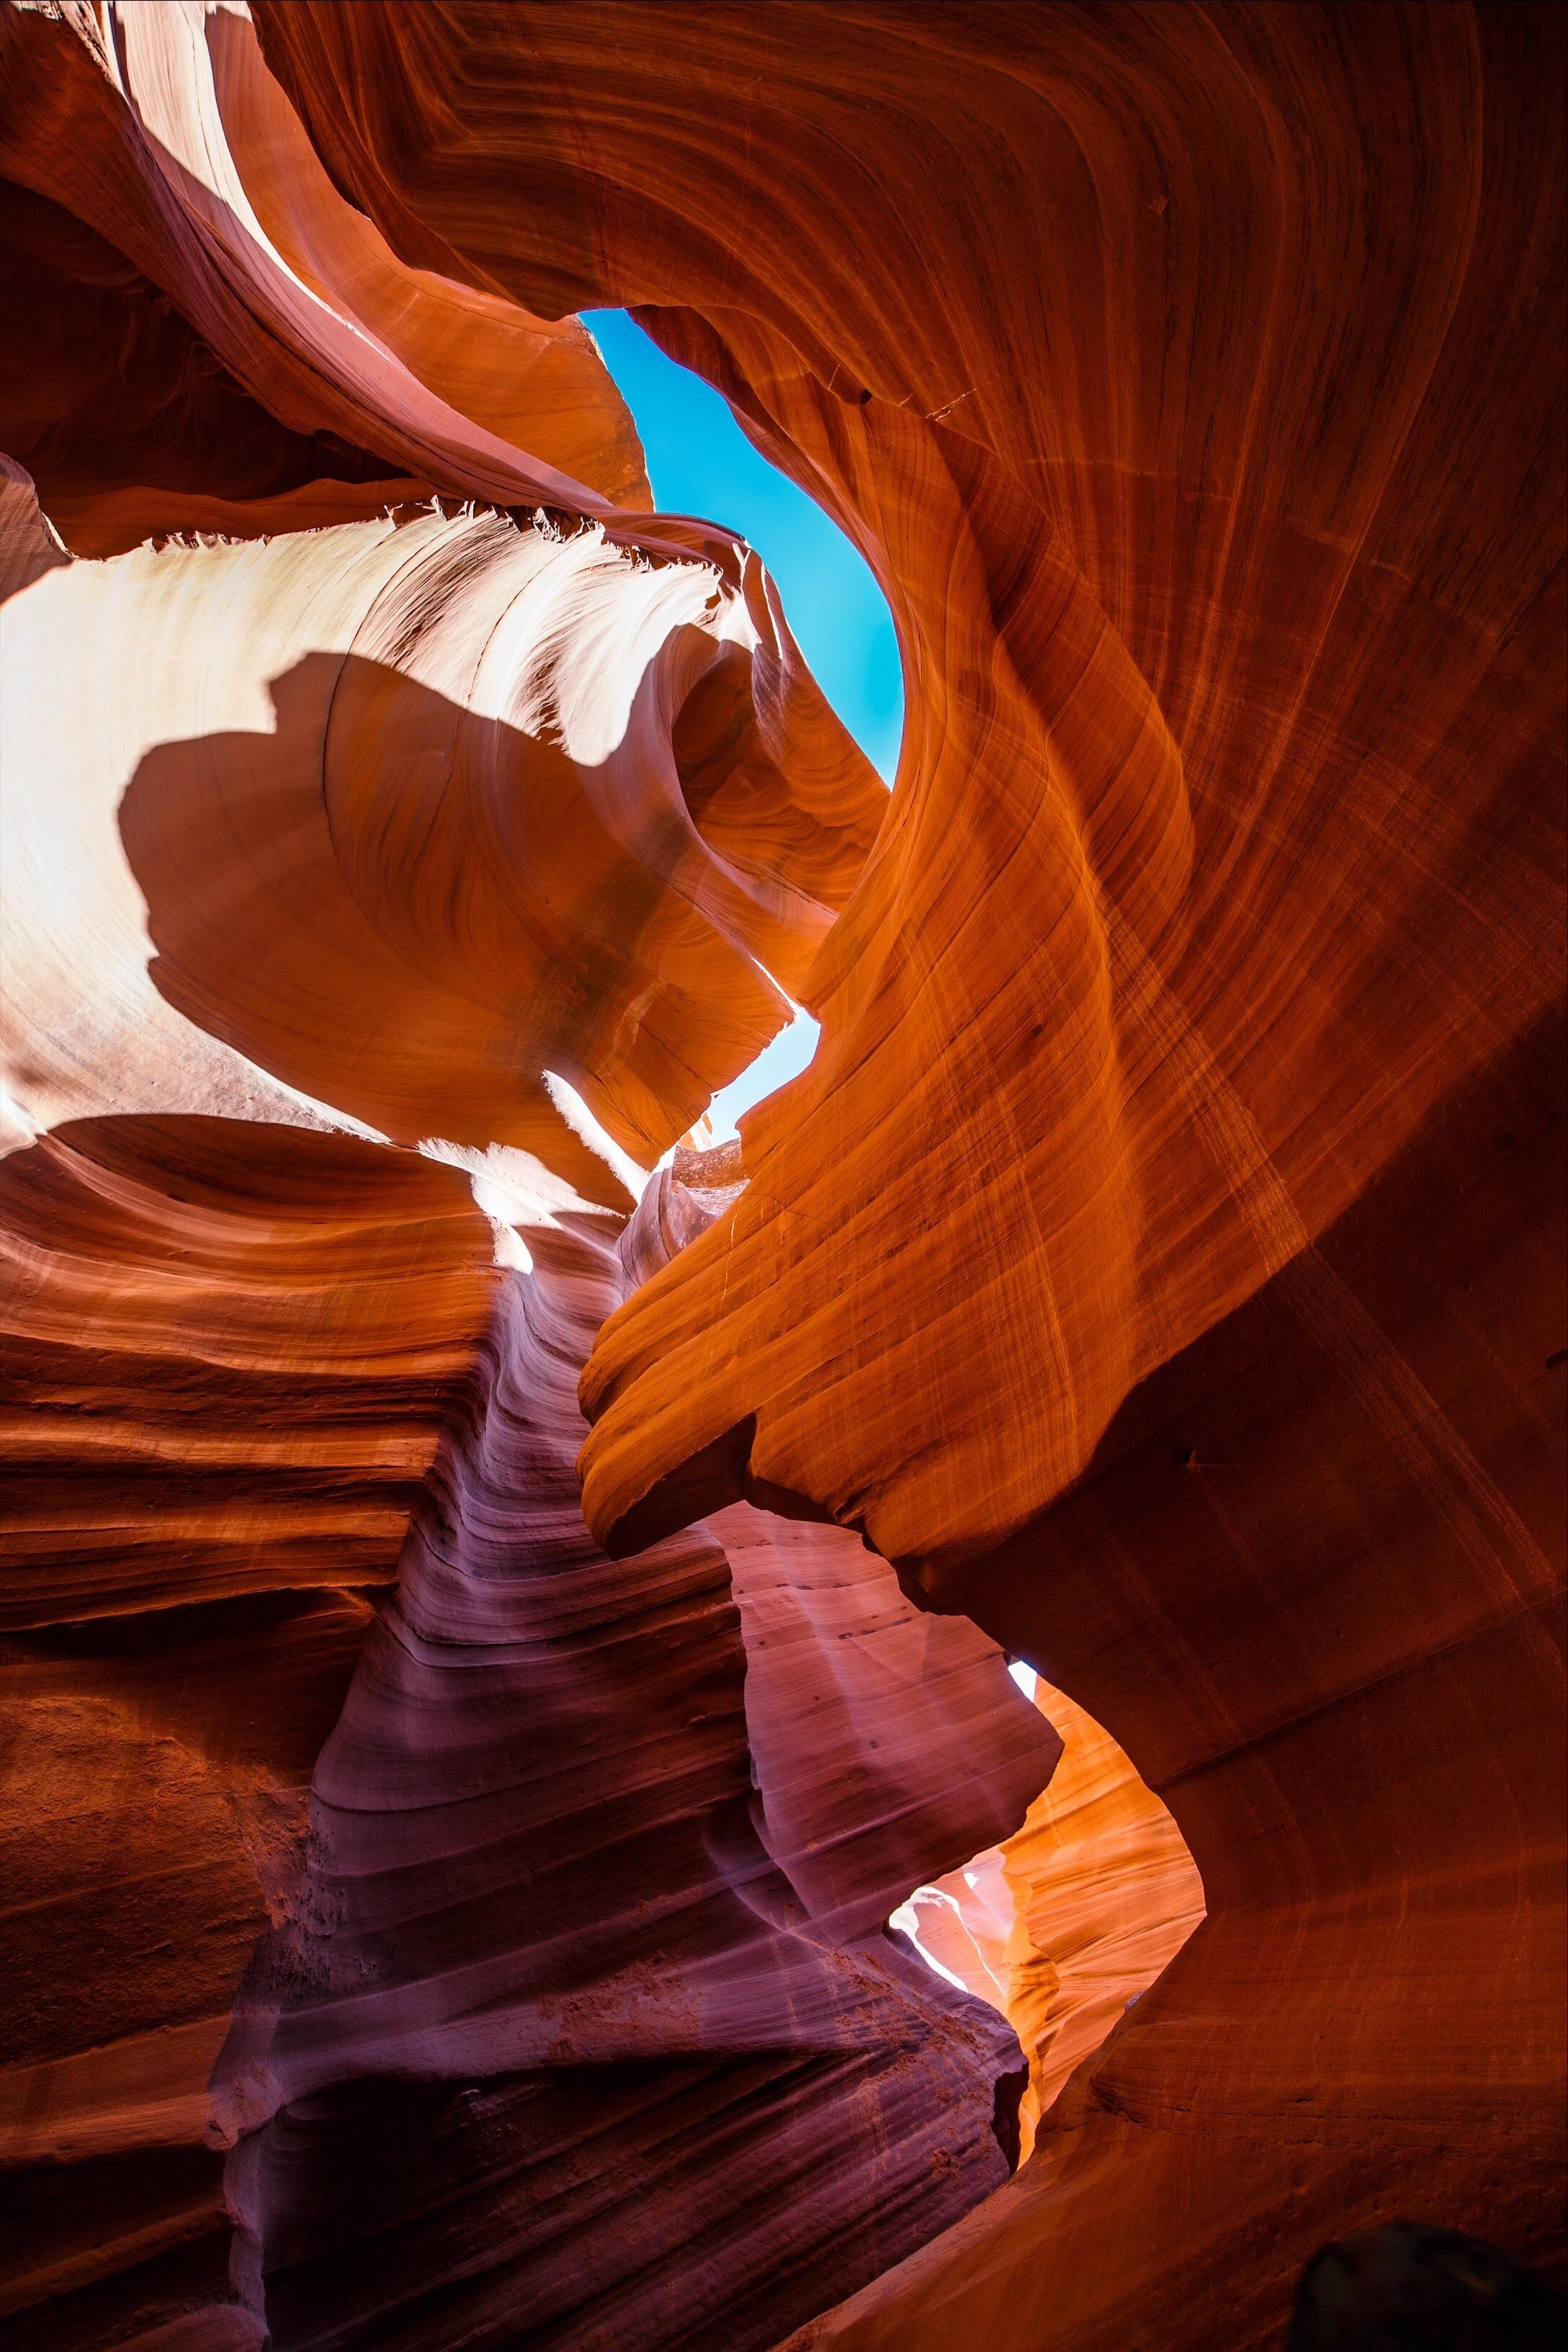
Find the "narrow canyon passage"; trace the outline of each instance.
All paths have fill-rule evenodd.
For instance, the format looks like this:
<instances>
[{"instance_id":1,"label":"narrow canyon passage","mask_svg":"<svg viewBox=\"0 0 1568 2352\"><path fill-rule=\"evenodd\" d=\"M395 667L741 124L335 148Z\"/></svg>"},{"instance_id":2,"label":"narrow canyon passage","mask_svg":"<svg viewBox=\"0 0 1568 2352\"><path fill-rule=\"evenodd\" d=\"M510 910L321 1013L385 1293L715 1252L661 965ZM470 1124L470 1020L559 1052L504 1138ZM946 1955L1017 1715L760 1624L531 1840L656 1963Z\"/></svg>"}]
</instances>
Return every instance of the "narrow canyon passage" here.
<instances>
[{"instance_id":1,"label":"narrow canyon passage","mask_svg":"<svg viewBox=\"0 0 1568 2352\"><path fill-rule=\"evenodd\" d=\"M1565 16L1548 5L971 0L63 0L0 8L0 271L16 331L0 363L0 1294L6 1470L0 1556L0 2333L26 2352L1293 2352L1333 2302L1361 2351L1434 2286L1532 2342L1564 2277L1564 657Z\"/></svg>"},{"instance_id":2,"label":"narrow canyon passage","mask_svg":"<svg viewBox=\"0 0 1568 2352\"><path fill-rule=\"evenodd\" d=\"M892 1819L867 1808L861 1741L816 1729L835 1663L743 1645L725 1550L701 1528L619 1563L596 1551L576 1504L577 1373L621 1276L612 1218L512 1202L531 1266L501 1268L473 1415L450 1439L316 1773L303 1881L252 1964L214 2088L225 2134L239 2135L227 2187L246 2237L255 2312L280 2347L330 2346L374 2327L382 2341L727 2342L762 2347L820 2305L821 2273L865 2283L1007 2178L1019 2053L1000 2022L904 1957L877 1931L900 1871L991 1822L1005 1828L1053 1763L1056 1743L1018 1706L995 1648L959 1621L921 1634L915 1661L881 1661ZM876 1615L914 1619L884 1567L837 1636L875 1638ZM780 1751L765 1728L783 1717L816 1734ZM603 2233L601 2259L586 2271L575 2251L584 2231ZM802 1791L800 1769L832 1757L834 1777ZM791 2210L788 2258L773 2237L780 2200Z\"/></svg>"}]
</instances>

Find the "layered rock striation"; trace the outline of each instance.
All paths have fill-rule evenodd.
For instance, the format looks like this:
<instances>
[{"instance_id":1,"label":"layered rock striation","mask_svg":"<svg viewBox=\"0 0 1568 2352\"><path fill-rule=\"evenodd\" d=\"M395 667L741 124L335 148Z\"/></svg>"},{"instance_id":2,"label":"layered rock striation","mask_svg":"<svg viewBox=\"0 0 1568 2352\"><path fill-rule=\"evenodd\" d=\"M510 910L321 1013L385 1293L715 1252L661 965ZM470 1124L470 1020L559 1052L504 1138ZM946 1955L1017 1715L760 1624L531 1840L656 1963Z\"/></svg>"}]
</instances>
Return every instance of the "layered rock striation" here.
<instances>
[{"instance_id":1,"label":"layered rock striation","mask_svg":"<svg viewBox=\"0 0 1568 2352\"><path fill-rule=\"evenodd\" d=\"M0 369L7 1124L0 1216L12 1365L5 1650L6 2324L20 2345L217 2352L279 2347L711 2344L1191 2352L1275 2341L1309 2253L1405 2212L1560 2266L1563 2045L1563 21L1545 7L670 5L62 0L0 19L0 245L26 336ZM653 512L634 429L573 311L626 303L862 548L894 610L911 712L891 801L816 691L758 558L727 529ZM1025 2060L1008 2026L882 1927L911 1892L1009 1841L997 1915L1019 1961L1035 2152L1008 2178ZM821 1020L818 1056L717 1163L674 1148L794 1003ZM1061 1744L1007 1681L1004 1648L1063 1693L1064 1776L1029 1817ZM1117 1991L1172 1949L1207 1914L1098 2049Z\"/></svg>"},{"instance_id":2,"label":"layered rock striation","mask_svg":"<svg viewBox=\"0 0 1568 2352\"><path fill-rule=\"evenodd\" d=\"M1144 1783L1114 1740L1064 1693L1037 1683L1033 1699L1064 1746L1059 1766L1014 1834L914 1893L894 1921L908 1927L935 1966L1009 2017L1030 2063L1030 2084L1020 2105L1020 2142L1027 2158L1037 2128L1072 2074L1153 1985L1202 1921L1206 1906L1201 1878L1169 1811Z\"/></svg>"},{"instance_id":3,"label":"layered rock striation","mask_svg":"<svg viewBox=\"0 0 1568 2352\"><path fill-rule=\"evenodd\" d=\"M256 9L261 39L336 174L410 257L430 238L541 310L619 300L724 391L755 438L842 520L884 582L904 646L912 715L888 823L802 993L823 1024L813 1067L746 1125L744 1199L610 1322L587 1370L586 1504L612 1551L746 1497L861 1529L925 1604L967 1612L1102 1723L1170 1809L1202 1873L1209 1917L1066 2095L1018 2183L817 2336L862 2345L1262 2343L1317 2242L1411 2208L1537 2258L1558 2250L1563 1991L1561 1752L1562 259L1562 23L1548 10L815 8L661 10L658 44L620 39L615 8Z\"/></svg>"},{"instance_id":4,"label":"layered rock striation","mask_svg":"<svg viewBox=\"0 0 1568 2352\"><path fill-rule=\"evenodd\" d=\"M1056 1741L1016 1700L995 1643L956 1622L936 1637L852 1538L854 1574L830 1629L749 1662L727 1551L701 1529L614 1563L591 1542L577 1503L578 1377L602 1315L712 1215L711 1195L664 1176L624 1253L616 1240L649 1168L773 1033L853 886L887 802L809 677L758 560L724 529L653 515L632 426L583 331L406 266L331 185L238 9L9 12L4 34L7 265L51 331L16 377L0 507L4 642L6 1146L0 1179L8 1467L0 1597L6 1709L1 1951L12 1998L0 2070L7 2340L82 2349L496 2341L758 2346L924 2242L1009 2174L1022 2067L1013 2034L883 1931L906 1883L1012 1826L1053 1765ZM834 1712L828 1774L783 1737L795 1712L836 1704L848 1642L879 1698ZM810 1579L793 1561L753 1573L765 1617Z\"/></svg>"},{"instance_id":5,"label":"layered rock striation","mask_svg":"<svg viewBox=\"0 0 1568 2352\"><path fill-rule=\"evenodd\" d=\"M772 2345L781 2326L821 2308L823 2278L873 2277L1008 2177L1019 2063L1013 2034L881 1933L908 1851L950 1852L974 1820L1010 1821L1053 1762L1056 1745L1015 1704L995 1646L959 1624L927 1638L881 1563L882 1609L848 1608L841 1626L886 1684L880 1720L922 1724L928 1819L918 1828L871 1815L851 1774L877 1770L866 1736L839 1738L835 1783L802 1791L768 1736L781 1713L831 1704L826 1662L807 1674L743 1632L748 1574L702 1528L615 1563L594 1546L578 1510L576 1381L589 1342L620 1286L612 1219L535 1208L518 1218L532 1268L502 1273L476 1412L455 1429L315 1777L304 1879L287 1921L259 1946L216 2079L252 2305L277 2345L393 2344ZM839 1850L852 1830L855 1862L827 1885L800 1848ZM889 1666L886 1620L908 1619L920 1654ZM984 1785L960 1779L968 1739L991 1759Z\"/></svg>"}]
</instances>

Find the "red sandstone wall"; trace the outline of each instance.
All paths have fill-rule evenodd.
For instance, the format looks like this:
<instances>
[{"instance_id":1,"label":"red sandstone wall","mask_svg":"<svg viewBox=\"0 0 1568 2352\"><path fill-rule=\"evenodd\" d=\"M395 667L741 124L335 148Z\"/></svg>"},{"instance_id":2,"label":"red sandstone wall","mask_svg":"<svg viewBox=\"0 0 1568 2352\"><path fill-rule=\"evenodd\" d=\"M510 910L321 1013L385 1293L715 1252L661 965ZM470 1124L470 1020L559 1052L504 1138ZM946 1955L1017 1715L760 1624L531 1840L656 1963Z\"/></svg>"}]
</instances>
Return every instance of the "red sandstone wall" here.
<instances>
[{"instance_id":1,"label":"red sandstone wall","mask_svg":"<svg viewBox=\"0 0 1568 2352\"><path fill-rule=\"evenodd\" d=\"M1277 2336L1293 2273L1323 2237L1404 2210L1562 2261L1562 17L1541 7L704 5L361 5L91 10L77 1L0 25L0 212L9 282L41 327L0 374L6 604L7 1323L19 1356L7 1824L12 2330L50 2347L487 2340L519 2306L549 2341L894 2346L1249 2347ZM872 1906L1003 1835L1051 1761L967 1618L1071 1693L1166 1803L1202 1874L1209 1917L1050 2111L1030 2164L1005 2187L1007 2037L873 1934ZM815 696L760 568L716 527L650 517L627 418L567 312L628 302L852 531L886 585L904 646L911 719L892 806ZM701 1233L669 1180L628 1240L642 1286L591 1347L580 1529L571 1383L617 1287L608 1244L645 1167L782 1018L758 961L823 1021L812 1070L746 1124L743 1189ZM408 1145L465 1148L492 1224ZM735 1531L737 1614L713 1538L683 1529L710 1510ZM194 528L246 543L131 552ZM869 1692L897 1680L890 1762ZM447 522L428 493L506 510Z\"/></svg>"},{"instance_id":2,"label":"red sandstone wall","mask_svg":"<svg viewBox=\"0 0 1568 2352\"><path fill-rule=\"evenodd\" d=\"M1253 2344L1276 2327L1292 2268L1330 2231L1410 2206L1541 2256L1556 2244L1562 2070L1560 1727L1560 1127L1562 20L1547 10L1237 8L662 10L658 45L618 40L614 10L343 8L329 18L261 6L261 35L336 172L412 257L426 234L540 309L618 299L725 389L760 442L839 512L883 577L904 639L913 714L891 819L806 991L824 1034L813 1069L747 1124L741 1203L611 1323L588 1370L587 1507L612 1549L747 1492L861 1527L928 1603L968 1612L1091 1710L1170 1806L1202 1871L1211 1916L1064 2103L1030 2171L941 2247L818 2334L853 2343Z\"/></svg>"},{"instance_id":3,"label":"red sandstone wall","mask_svg":"<svg viewBox=\"0 0 1568 2352\"><path fill-rule=\"evenodd\" d=\"M1040 1682L1034 1701L1064 1744L1059 1765L1015 1834L912 1894L909 1906L921 1948L942 1969L1009 2017L1030 2063L1030 2084L1019 2107L1022 2154L1030 2154L1037 2128L1078 2066L1095 2053L1129 2008L1147 1991L1201 1922L1206 1909L1202 1881L1169 1811L1144 1783L1117 1743L1065 1694Z\"/></svg>"},{"instance_id":4,"label":"red sandstone wall","mask_svg":"<svg viewBox=\"0 0 1568 2352\"><path fill-rule=\"evenodd\" d=\"M584 334L398 262L327 181L240 15L162 5L129 16L9 15L1 25L7 262L47 331L6 383L3 494L6 1130L0 1213L7 1358L0 1958L12 1998L0 2059L1 2280L7 2340L61 2352L400 2340L423 2348L528 2323L568 2341L662 2345L713 2327L758 2347L940 2231L1007 2174L1020 2056L1001 2021L946 1990L880 1931L904 1884L1014 1824L1055 1758L987 1638L957 1622L933 1639L883 1564L829 1530L861 1563L831 1633L748 1662L725 1551L702 1532L614 1564L588 1538L576 1498L577 1381L592 1332L628 1279L613 1244L647 1166L772 1033L863 864L886 794L816 691L761 565L722 528L651 516L632 424ZM841 1638L863 1644L883 1694L838 1720L824 1777L779 1732L836 1692ZM758 1606L810 1584L791 1558Z\"/></svg>"}]
</instances>

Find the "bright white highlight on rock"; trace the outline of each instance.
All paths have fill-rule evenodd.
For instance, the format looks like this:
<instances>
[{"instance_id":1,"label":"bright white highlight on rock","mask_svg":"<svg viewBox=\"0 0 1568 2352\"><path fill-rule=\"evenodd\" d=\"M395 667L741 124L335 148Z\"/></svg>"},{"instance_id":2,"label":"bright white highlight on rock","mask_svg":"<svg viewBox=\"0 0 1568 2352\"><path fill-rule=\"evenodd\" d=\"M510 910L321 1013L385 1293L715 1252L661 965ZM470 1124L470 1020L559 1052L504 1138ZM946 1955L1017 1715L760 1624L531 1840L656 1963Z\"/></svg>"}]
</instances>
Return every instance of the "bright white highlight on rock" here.
<instances>
[{"instance_id":1,"label":"bright white highlight on rock","mask_svg":"<svg viewBox=\"0 0 1568 2352\"><path fill-rule=\"evenodd\" d=\"M543 1086L555 1108L576 1137L600 1158L625 1185L633 1201L640 1197L648 1171L631 1158L604 1129L576 1089L566 1080L547 1068L542 1074Z\"/></svg>"},{"instance_id":2,"label":"bright white highlight on rock","mask_svg":"<svg viewBox=\"0 0 1568 2352\"><path fill-rule=\"evenodd\" d=\"M942 1963L921 1941L917 1899L926 1897L936 1906L947 1900L951 1908L950 1898L944 1898L936 1888L921 1888L890 1916L889 1927L909 1937L922 1959L934 1972L962 1991L968 1990L963 1979Z\"/></svg>"}]
</instances>

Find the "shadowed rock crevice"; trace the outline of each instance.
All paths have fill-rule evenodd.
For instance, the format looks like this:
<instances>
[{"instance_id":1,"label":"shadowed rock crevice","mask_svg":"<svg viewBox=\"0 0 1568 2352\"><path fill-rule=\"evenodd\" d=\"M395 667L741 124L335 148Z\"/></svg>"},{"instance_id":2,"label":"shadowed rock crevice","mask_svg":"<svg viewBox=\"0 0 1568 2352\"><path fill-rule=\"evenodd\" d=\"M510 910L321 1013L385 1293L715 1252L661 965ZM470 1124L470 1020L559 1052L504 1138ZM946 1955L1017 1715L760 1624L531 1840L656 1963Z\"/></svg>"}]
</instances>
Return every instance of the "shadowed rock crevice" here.
<instances>
[{"instance_id":1,"label":"shadowed rock crevice","mask_svg":"<svg viewBox=\"0 0 1568 2352\"><path fill-rule=\"evenodd\" d=\"M580 1220L520 1226L533 1271L499 1273L481 1407L451 1433L315 1779L303 1881L287 1916L256 1951L214 2088L225 2133L240 2135L227 2179L245 2240L235 2275L280 2347L327 2347L373 2326L384 2342L428 2347L509 2340L645 2347L725 2340L763 2352L788 2326L896 2261L1008 2176L1024 2072L1010 2029L880 1931L910 1856L958 1858L982 1820L1009 1828L1053 1763L1058 1743L1017 1697L997 1651L966 1625L926 1627L851 1538L862 1588L841 1614L849 1635L877 1645L881 1708L813 1727L819 1761L838 1749L839 1785L805 1783L779 1732L788 1713L831 1707L831 1653L795 1655L743 1633L725 1551L700 1528L617 1563L593 1547L577 1507L575 1381L593 1330L622 1284L612 1219L593 1239ZM609 2229L603 2260L582 2264L583 2235ZM879 1768L873 1723L906 1744Z\"/></svg>"},{"instance_id":2,"label":"shadowed rock crevice","mask_svg":"<svg viewBox=\"0 0 1568 2352\"><path fill-rule=\"evenodd\" d=\"M1563 383L1568 16L1550 6L835 1L249 0L249 6L59 5L0 15L0 161L16 284L49 316L0 395L43 465L73 561L13 457L0 465L5 1022L1 1318L17 1346L5 1676L0 2147L23 2215L6 2323L56 2352L314 2352L548 2344L914 2352L1272 2352L1310 2257L1410 2217L1561 2274L1563 2082ZM891 798L825 711L758 559L724 523L652 513L634 427L579 320L577 306L627 305L854 540L887 595L906 672L908 727ZM1147 1783L1158 1942L1192 1916L1196 1862L1208 1916L1121 2019L1090 1978L1146 1853L1055 1867L1028 2025L1036 2146L1009 2175L1013 2032L883 1928L911 1891L1014 1839L1059 1746L996 1644L1036 1665ZM821 1024L810 1068L751 1111L724 1168L657 1167L795 1004Z\"/></svg>"}]
</instances>

